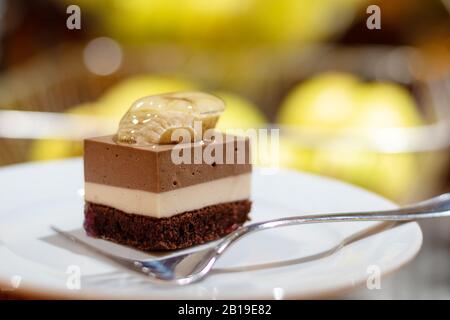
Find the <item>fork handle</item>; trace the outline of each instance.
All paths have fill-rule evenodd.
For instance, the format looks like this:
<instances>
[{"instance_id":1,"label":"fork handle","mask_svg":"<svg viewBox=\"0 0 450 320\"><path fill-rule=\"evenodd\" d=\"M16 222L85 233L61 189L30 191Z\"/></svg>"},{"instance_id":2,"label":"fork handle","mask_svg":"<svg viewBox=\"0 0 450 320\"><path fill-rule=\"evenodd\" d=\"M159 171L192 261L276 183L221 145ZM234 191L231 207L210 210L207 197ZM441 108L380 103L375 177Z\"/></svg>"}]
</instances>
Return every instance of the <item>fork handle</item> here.
<instances>
[{"instance_id":1,"label":"fork handle","mask_svg":"<svg viewBox=\"0 0 450 320\"><path fill-rule=\"evenodd\" d=\"M254 223L240 228L224 238L217 248L218 253L223 252L230 244L247 235L258 231L281 227L296 225L316 223L335 222L364 221L411 221L432 218L436 218L450 216L450 192L436 197L408 206L393 210L377 211L328 214L314 215L296 216L271 220L267 221Z\"/></svg>"}]
</instances>

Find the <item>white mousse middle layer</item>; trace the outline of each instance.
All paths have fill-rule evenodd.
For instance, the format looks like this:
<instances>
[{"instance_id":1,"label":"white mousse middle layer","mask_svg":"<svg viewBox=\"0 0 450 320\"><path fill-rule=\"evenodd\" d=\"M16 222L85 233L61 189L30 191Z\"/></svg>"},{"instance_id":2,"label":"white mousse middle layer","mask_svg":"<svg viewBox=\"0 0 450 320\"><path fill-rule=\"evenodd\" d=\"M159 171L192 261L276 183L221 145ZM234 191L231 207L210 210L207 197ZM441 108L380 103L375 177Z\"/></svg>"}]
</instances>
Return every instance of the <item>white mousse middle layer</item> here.
<instances>
[{"instance_id":1,"label":"white mousse middle layer","mask_svg":"<svg viewBox=\"0 0 450 320\"><path fill-rule=\"evenodd\" d=\"M251 173L232 176L161 193L156 193L134 189L130 189L88 182L85 182L85 200L92 203L104 205L129 213L138 214L158 218L169 217L181 213L202 208L211 205L248 199L251 192Z\"/></svg>"}]
</instances>

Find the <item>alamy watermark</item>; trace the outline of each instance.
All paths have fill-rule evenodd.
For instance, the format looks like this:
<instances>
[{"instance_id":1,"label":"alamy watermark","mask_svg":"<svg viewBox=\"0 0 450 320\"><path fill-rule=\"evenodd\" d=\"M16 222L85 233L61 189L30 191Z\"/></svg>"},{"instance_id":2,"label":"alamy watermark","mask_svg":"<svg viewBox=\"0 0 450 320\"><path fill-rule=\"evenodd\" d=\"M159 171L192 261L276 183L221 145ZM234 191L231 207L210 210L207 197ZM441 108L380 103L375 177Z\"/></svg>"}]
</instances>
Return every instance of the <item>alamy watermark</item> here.
<instances>
[{"instance_id":1,"label":"alamy watermark","mask_svg":"<svg viewBox=\"0 0 450 320\"><path fill-rule=\"evenodd\" d=\"M380 30L381 28L381 8L377 5L371 5L367 7L366 12L366 13L371 15L366 19L366 27L370 30Z\"/></svg>"},{"instance_id":2,"label":"alamy watermark","mask_svg":"<svg viewBox=\"0 0 450 320\"><path fill-rule=\"evenodd\" d=\"M171 159L173 163L177 165L184 164L207 164L211 165L224 164L242 164L255 163L264 168L266 172L272 170L277 169L279 165L279 129L258 128L226 130L224 133L213 129L209 129L202 133L202 121L195 121L193 129L181 128L174 130L171 135L171 141L178 142L171 152ZM203 137L193 148L187 147L192 140L193 135ZM249 138L249 144L245 141Z\"/></svg>"},{"instance_id":3,"label":"alamy watermark","mask_svg":"<svg viewBox=\"0 0 450 320\"><path fill-rule=\"evenodd\" d=\"M69 5L66 9L66 13L69 15L66 20L66 27L70 30L80 30L81 28L81 10L79 6L77 5Z\"/></svg>"},{"instance_id":4,"label":"alamy watermark","mask_svg":"<svg viewBox=\"0 0 450 320\"><path fill-rule=\"evenodd\" d=\"M67 277L66 284L67 289L72 290L80 290L81 288L81 269L79 266L75 265L69 265L66 270Z\"/></svg>"},{"instance_id":5,"label":"alamy watermark","mask_svg":"<svg viewBox=\"0 0 450 320\"><path fill-rule=\"evenodd\" d=\"M366 270L368 277L366 283L366 285L367 289L372 290L377 290L381 289L381 268L377 265L369 265Z\"/></svg>"}]
</instances>

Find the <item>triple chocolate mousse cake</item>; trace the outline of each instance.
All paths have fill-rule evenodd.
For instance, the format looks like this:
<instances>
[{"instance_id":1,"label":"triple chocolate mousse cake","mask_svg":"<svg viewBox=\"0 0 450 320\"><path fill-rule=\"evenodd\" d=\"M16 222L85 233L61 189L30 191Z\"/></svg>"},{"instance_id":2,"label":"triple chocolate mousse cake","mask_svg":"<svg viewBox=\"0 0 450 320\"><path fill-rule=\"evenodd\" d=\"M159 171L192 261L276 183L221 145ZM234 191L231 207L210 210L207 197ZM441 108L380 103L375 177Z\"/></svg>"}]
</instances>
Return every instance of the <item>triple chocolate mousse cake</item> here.
<instances>
[{"instance_id":1,"label":"triple chocolate mousse cake","mask_svg":"<svg viewBox=\"0 0 450 320\"><path fill-rule=\"evenodd\" d=\"M88 235L105 239L146 251L155 250L170 250L188 247L217 239L233 231L249 219L251 179L250 147L248 138L215 133L215 139L205 139L201 131L213 128L221 111L223 103L220 99L203 93L187 92L148 97L136 101L121 121L118 134L84 140L85 210L84 227ZM179 128L193 134L191 141L174 144L170 143L173 132ZM173 155L181 155L184 160L193 160L181 162ZM200 127L194 125L194 121L200 121ZM223 153L223 159L215 156ZM212 161L208 154L213 154Z\"/></svg>"}]
</instances>

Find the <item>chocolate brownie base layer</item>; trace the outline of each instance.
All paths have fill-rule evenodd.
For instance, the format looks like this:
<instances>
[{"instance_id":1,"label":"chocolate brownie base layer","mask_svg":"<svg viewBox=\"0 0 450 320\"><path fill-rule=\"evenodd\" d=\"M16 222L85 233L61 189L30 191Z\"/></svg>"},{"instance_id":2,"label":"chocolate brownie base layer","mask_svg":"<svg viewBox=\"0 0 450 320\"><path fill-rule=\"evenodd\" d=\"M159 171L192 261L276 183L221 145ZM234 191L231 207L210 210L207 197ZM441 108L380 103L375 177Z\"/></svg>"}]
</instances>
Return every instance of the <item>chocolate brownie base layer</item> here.
<instances>
[{"instance_id":1,"label":"chocolate brownie base layer","mask_svg":"<svg viewBox=\"0 0 450 320\"><path fill-rule=\"evenodd\" d=\"M184 248L215 240L232 232L249 219L248 214L251 208L251 202L247 200L219 204L210 206L200 209L182 213L168 218L156 218L128 213L109 207L88 202L85 205L85 216L84 227L88 235L112 241L146 251L159 250L171 250Z\"/></svg>"}]
</instances>

